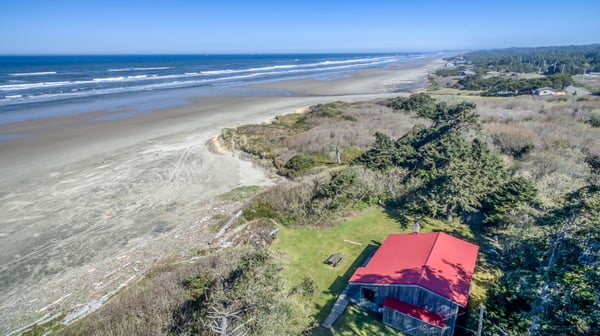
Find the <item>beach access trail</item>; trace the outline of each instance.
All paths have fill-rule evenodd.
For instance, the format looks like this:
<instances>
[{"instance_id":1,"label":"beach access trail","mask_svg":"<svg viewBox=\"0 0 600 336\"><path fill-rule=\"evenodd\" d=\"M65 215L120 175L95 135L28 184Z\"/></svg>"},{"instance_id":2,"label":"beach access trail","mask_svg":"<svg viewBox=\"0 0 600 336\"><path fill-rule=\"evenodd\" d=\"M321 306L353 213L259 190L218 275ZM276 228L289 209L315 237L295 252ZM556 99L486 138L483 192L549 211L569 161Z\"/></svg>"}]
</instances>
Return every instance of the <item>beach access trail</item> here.
<instances>
[{"instance_id":1,"label":"beach access trail","mask_svg":"<svg viewBox=\"0 0 600 336\"><path fill-rule=\"evenodd\" d=\"M311 79L266 83L255 86L293 92L292 96L252 97L189 97L190 104L124 119L98 119L98 115L109 115L115 111L100 111L74 116L30 121L0 126L0 134L10 132L29 136L0 142L0 334L11 332L42 317L68 311L93 301L138 278L159 261L174 255L188 255L208 245L211 236L206 227L219 215L232 216L239 204L216 197L236 187L251 185L268 186L275 182L264 172L235 153L211 151L206 143L223 128L267 121L278 115L292 113L313 104L338 100L355 101L398 95L393 92L400 86L424 81L427 75L440 65L440 60L427 59L381 69L356 71L340 78L323 80Z\"/></svg>"}]
</instances>

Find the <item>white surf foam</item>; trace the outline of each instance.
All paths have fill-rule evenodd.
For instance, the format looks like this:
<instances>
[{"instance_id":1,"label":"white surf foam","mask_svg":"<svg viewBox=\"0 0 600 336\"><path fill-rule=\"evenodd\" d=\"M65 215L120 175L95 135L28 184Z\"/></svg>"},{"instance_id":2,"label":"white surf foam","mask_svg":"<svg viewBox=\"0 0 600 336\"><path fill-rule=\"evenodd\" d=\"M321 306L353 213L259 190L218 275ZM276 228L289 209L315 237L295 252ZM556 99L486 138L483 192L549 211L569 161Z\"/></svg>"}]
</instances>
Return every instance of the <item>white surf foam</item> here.
<instances>
[{"instance_id":1,"label":"white surf foam","mask_svg":"<svg viewBox=\"0 0 600 336\"><path fill-rule=\"evenodd\" d=\"M135 71L141 71L160 70L165 70L172 69L172 67L135 67L131 68L127 68L113 69L106 70L109 72L116 72Z\"/></svg>"},{"instance_id":2,"label":"white surf foam","mask_svg":"<svg viewBox=\"0 0 600 336\"><path fill-rule=\"evenodd\" d=\"M17 73L9 74L9 76L32 76L51 75L56 74L58 73L53 71L49 71L47 72L37 72L21 73Z\"/></svg>"}]
</instances>

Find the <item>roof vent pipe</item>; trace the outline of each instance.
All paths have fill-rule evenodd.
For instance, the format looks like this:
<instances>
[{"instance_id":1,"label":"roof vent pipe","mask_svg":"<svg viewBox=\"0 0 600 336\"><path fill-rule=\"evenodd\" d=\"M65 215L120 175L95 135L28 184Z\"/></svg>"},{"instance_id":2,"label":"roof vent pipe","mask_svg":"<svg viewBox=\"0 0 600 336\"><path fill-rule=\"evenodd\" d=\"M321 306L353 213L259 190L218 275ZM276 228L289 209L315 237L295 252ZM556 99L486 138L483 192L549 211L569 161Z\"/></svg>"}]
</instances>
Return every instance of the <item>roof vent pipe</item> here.
<instances>
[{"instance_id":1,"label":"roof vent pipe","mask_svg":"<svg viewBox=\"0 0 600 336\"><path fill-rule=\"evenodd\" d=\"M420 228L420 224L419 224L421 217L415 217L415 220L413 226L413 233L419 233Z\"/></svg>"}]
</instances>

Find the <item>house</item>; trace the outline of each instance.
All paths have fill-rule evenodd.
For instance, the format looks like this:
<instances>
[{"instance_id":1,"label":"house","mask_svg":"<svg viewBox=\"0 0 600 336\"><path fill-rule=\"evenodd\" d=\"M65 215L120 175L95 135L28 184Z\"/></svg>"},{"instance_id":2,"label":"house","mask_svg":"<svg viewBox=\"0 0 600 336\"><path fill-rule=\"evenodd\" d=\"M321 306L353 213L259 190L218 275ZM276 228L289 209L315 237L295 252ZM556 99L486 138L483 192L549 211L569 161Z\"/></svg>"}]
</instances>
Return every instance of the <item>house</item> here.
<instances>
[{"instance_id":1,"label":"house","mask_svg":"<svg viewBox=\"0 0 600 336\"><path fill-rule=\"evenodd\" d=\"M459 72L459 76L471 76L476 75L476 72L469 70L464 70Z\"/></svg>"},{"instance_id":2,"label":"house","mask_svg":"<svg viewBox=\"0 0 600 336\"><path fill-rule=\"evenodd\" d=\"M533 94L537 96L544 96L553 95L557 95L558 91L552 88L548 87L544 87L534 90Z\"/></svg>"},{"instance_id":3,"label":"house","mask_svg":"<svg viewBox=\"0 0 600 336\"><path fill-rule=\"evenodd\" d=\"M466 308L473 273L477 258L478 246L441 232L427 233L414 233L408 234L390 234L364 267L358 268L349 280L350 286L354 286L354 299L361 307L382 313L384 323L406 334L415 336L426 335L453 336L459 307Z\"/></svg>"}]
</instances>

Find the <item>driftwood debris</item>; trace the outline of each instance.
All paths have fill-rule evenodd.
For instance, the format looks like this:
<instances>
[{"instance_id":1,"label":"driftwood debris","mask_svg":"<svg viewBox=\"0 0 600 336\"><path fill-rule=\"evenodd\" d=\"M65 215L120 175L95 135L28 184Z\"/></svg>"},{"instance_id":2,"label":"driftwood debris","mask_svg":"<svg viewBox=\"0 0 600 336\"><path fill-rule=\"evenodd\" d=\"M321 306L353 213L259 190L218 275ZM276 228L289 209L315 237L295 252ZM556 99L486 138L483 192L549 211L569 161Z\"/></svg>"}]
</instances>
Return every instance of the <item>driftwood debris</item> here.
<instances>
[{"instance_id":1,"label":"driftwood debris","mask_svg":"<svg viewBox=\"0 0 600 336\"><path fill-rule=\"evenodd\" d=\"M240 210L233 216L229 219L217 233L214 237L215 240L222 236L226 231L232 225L234 221L242 215L242 210Z\"/></svg>"},{"instance_id":2,"label":"driftwood debris","mask_svg":"<svg viewBox=\"0 0 600 336\"><path fill-rule=\"evenodd\" d=\"M354 241L350 240L344 239L344 242L359 246L363 245L359 242Z\"/></svg>"}]
</instances>

